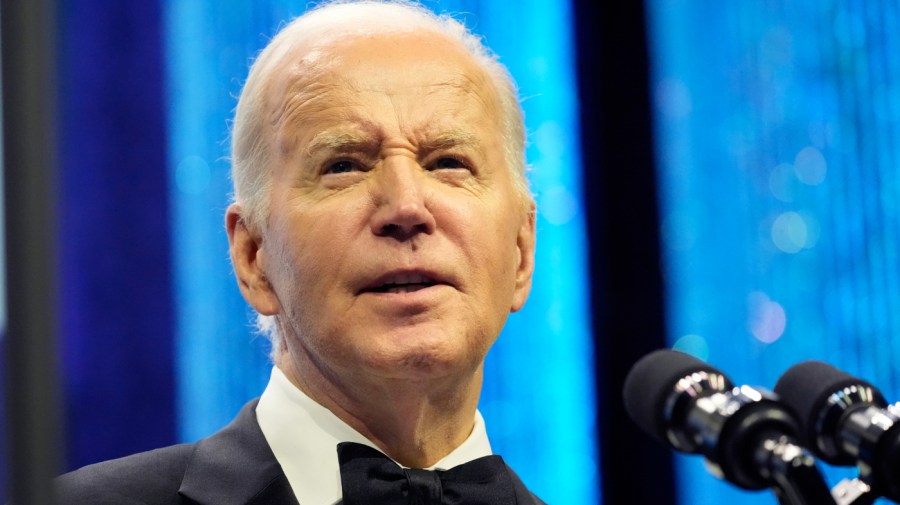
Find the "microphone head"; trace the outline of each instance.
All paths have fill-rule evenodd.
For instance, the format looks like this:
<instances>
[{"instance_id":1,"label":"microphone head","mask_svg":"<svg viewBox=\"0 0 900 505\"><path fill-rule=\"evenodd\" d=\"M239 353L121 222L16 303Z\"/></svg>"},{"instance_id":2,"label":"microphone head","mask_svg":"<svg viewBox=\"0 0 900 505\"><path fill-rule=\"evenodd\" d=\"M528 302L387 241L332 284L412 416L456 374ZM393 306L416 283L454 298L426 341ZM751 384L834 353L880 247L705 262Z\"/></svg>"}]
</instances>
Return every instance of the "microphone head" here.
<instances>
[{"instance_id":1,"label":"microphone head","mask_svg":"<svg viewBox=\"0 0 900 505\"><path fill-rule=\"evenodd\" d=\"M704 372L725 376L721 371L690 355L672 350L657 350L643 357L635 363L627 375L623 390L623 397L626 410L633 421L642 429L664 443L668 443L666 434L670 420L666 418L667 402L674 392L679 380L698 372ZM724 378L728 388L732 387L730 380Z\"/></svg>"},{"instance_id":2,"label":"microphone head","mask_svg":"<svg viewBox=\"0 0 900 505\"><path fill-rule=\"evenodd\" d=\"M852 460L842 454L838 444L833 442L844 418L860 406L875 405L882 407L886 405L884 398L876 388L867 382L844 372L826 363L819 361L806 361L793 366L784 373L778 381L774 389L783 402L791 408L798 417L802 426L802 438L806 446L811 448L822 458L832 464L853 464Z\"/></svg>"}]
</instances>

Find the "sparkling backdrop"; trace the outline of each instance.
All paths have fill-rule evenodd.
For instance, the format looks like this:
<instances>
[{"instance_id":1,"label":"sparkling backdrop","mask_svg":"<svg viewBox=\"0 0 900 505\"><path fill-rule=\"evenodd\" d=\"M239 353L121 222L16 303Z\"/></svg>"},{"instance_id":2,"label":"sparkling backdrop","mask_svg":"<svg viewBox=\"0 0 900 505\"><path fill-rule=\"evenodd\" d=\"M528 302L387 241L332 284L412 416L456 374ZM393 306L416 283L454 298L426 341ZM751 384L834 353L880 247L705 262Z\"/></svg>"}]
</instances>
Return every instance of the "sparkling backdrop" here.
<instances>
[{"instance_id":1,"label":"sparkling backdrop","mask_svg":"<svg viewBox=\"0 0 900 505\"><path fill-rule=\"evenodd\" d=\"M896 2L709 1L647 0L660 191L663 250L668 297L669 338L674 346L707 359L739 382L771 387L786 368L803 359L820 359L874 382L890 400L900 399L900 373L894 363L900 357L898 251L900 239L900 13ZM707 475L698 458L685 458L679 469L682 504L732 503L775 503L774 497L737 491ZM829 470L832 485L840 473Z\"/></svg>"}]
</instances>

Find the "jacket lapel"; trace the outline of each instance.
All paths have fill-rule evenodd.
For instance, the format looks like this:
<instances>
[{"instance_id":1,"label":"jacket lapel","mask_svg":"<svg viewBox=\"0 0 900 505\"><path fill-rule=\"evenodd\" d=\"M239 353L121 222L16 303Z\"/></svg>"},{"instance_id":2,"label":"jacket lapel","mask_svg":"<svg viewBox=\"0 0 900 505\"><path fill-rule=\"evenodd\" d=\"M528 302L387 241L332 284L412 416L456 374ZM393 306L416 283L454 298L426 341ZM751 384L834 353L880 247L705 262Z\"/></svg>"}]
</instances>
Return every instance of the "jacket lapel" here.
<instances>
[{"instance_id":1,"label":"jacket lapel","mask_svg":"<svg viewBox=\"0 0 900 505\"><path fill-rule=\"evenodd\" d=\"M256 504L297 505L297 501L283 472L256 421L255 410L258 399L244 406L236 418L222 430L211 436L198 442L189 462L178 493L181 503L209 505L252 505Z\"/></svg>"}]
</instances>

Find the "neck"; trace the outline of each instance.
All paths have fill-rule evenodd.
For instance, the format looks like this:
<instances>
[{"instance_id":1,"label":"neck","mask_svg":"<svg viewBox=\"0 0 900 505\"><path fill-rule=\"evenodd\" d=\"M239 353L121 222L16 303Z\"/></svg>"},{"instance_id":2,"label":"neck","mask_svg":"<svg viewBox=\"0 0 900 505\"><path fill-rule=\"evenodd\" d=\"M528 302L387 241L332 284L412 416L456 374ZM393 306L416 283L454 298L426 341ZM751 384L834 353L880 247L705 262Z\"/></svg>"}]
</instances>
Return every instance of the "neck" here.
<instances>
[{"instance_id":1,"label":"neck","mask_svg":"<svg viewBox=\"0 0 900 505\"><path fill-rule=\"evenodd\" d=\"M289 356L285 353L276 358L276 364L294 385L371 441L383 452L402 465L413 468L424 468L432 466L462 444L472 432L482 382L483 366L461 376L419 379L373 378L361 373L345 375L338 381L326 376L312 362L300 363L296 356Z\"/></svg>"}]
</instances>

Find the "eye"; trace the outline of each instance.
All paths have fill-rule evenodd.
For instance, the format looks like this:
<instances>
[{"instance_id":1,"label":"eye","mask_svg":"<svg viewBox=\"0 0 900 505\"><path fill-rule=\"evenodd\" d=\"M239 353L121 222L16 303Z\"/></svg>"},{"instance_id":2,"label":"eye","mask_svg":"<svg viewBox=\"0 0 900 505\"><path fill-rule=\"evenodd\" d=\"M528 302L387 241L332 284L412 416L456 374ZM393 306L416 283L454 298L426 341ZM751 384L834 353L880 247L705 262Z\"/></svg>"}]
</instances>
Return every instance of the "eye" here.
<instances>
[{"instance_id":1,"label":"eye","mask_svg":"<svg viewBox=\"0 0 900 505\"><path fill-rule=\"evenodd\" d=\"M433 170L450 169L467 169L469 168L466 163L455 157L444 156L439 158L433 163L432 168Z\"/></svg>"},{"instance_id":2,"label":"eye","mask_svg":"<svg viewBox=\"0 0 900 505\"><path fill-rule=\"evenodd\" d=\"M361 170L360 166L356 162L349 160L338 160L327 165L324 170L324 174L335 174L346 173Z\"/></svg>"}]
</instances>

